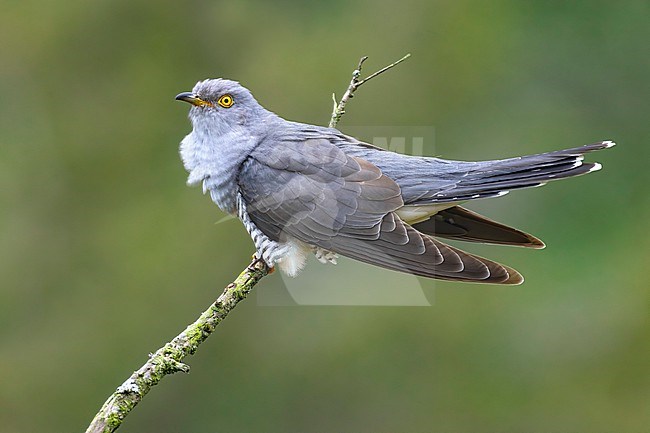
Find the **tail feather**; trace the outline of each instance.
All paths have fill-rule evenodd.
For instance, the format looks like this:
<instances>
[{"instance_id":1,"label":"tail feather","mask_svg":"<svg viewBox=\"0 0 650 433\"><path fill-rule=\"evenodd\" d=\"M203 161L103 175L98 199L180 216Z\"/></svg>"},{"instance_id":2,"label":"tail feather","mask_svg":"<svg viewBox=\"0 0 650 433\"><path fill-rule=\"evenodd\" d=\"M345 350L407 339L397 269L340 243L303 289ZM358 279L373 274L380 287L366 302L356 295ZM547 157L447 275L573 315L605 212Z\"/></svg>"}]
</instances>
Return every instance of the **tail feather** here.
<instances>
[{"instance_id":1,"label":"tail feather","mask_svg":"<svg viewBox=\"0 0 650 433\"><path fill-rule=\"evenodd\" d=\"M529 247L539 249L545 247L544 243L534 236L519 230L497 222L481 215L459 206L455 206L441 211L426 220L413 225L414 228L428 235L464 241Z\"/></svg>"},{"instance_id":2,"label":"tail feather","mask_svg":"<svg viewBox=\"0 0 650 433\"><path fill-rule=\"evenodd\" d=\"M584 154L594 151L614 146L615 142L605 141L575 148L502 160L486 161L477 164L470 170L454 185L436 193L433 197L435 202L454 201L460 201L498 196L505 194L514 189L539 186L551 181L580 175L599 170L602 166L597 163L583 163ZM424 196L422 201L431 202L432 197Z\"/></svg>"}]
</instances>

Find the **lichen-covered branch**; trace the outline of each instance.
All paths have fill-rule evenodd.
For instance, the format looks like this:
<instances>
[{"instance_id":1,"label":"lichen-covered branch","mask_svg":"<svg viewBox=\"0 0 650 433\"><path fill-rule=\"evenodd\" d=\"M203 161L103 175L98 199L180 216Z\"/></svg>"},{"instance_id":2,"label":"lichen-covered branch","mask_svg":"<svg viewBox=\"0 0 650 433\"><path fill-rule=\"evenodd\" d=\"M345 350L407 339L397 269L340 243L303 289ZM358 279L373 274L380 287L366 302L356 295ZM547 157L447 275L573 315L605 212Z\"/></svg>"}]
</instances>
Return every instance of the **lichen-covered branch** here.
<instances>
[{"instance_id":1,"label":"lichen-covered branch","mask_svg":"<svg viewBox=\"0 0 650 433\"><path fill-rule=\"evenodd\" d=\"M189 373L189 366L181 362L185 357L195 352L200 344L209 337L219 324L238 303L245 298L259 280L269 273L269 269L263 260L254 259L235 281L228 285L219 297L195 322L190 325L180 334L149 357L149 359L140 369L136 371L111 395L97 414L85 433L106 433L115 431L121 424L123 420L128 414L157 383L166 375L180 371Z\"/></svg>"},{"instance_id":2,"label":"lichen-covered branch","mask_svg":"<svg viewBox=\"0 0 650 433\"><path fill-rule=\"evenodd\" d=\"M194 353L202 342L206 340L219 324L240 301L244 299L257 283L272 270L263 261L255 258L235 281L228 285L216 301L194 322L170 342L149 356L149 360L129 377L106 401L87 429L86 433L112 433L120 426L127 415L164 376L178 372L189 372L189 366L182 362L185 357ZM334 108L329 126L334 128L344 113L345 105L359 86L396 65L411 55L407 54L403 58L359 81L362 65L367 57L361 59L345 94L338 105L334 99Z\"/></svg>"},{"instance_id":3,"label":"lichen-covered branch","mask_svg":"<svg viewBox=\"0 0 650 433\"><path fill-rule=\"evenodd\" d=\"M392 68L410 57L410 52L400 59L363 79L360 79L361 71L363 64L368 58L367 56L363 56L360 60L356 69L353 71L351 80L346 91L338 103L334 94L332 96L334 102L332 115L329 123L329 127L334 128L338 123L345 112L345 107L349 99L354 98L354 92L362 85L370 80Z\"/></svg>"}]
</instances>

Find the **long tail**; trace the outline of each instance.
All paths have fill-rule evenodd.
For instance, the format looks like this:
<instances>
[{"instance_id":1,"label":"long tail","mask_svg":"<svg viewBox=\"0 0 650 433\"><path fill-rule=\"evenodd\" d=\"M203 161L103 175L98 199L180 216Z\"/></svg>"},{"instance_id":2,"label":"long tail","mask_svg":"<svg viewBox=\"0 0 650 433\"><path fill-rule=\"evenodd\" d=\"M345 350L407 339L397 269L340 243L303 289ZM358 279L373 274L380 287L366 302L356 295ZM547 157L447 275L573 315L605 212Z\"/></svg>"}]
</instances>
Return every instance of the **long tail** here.
<instances>
[{"instance_id":1,"label":"long tail","mask_svg":"<svg viewBox=\"0 0 650 433\"><path fill-rule=\"evenodd\" d=\"M505 194L511 190L542 185L550 181L576 176L599 170L602 165L594 162L583 162L585 153L612 147L616 144L611 141L604 141L575 148L502 160L486 161L477 164L465 174L452 186L436 193L431 197L423 197L426 202L461 201L498 196Z\"/></svg>"}]
</instances>

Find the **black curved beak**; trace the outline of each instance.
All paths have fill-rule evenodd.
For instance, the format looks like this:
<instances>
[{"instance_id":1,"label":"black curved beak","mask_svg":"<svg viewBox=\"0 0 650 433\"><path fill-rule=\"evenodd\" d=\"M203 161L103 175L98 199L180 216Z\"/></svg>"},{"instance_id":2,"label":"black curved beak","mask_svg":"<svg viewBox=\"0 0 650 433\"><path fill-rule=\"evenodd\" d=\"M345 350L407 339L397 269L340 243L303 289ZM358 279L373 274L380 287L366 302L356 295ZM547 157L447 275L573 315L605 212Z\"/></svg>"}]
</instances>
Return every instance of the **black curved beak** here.
<instances>
[{"instance_id":1,"label":"black curved beak","mask_svg":"<svg viewBox=\"0 0 650 433\"><path fill-rule=\"evenodd\" d=\"M176 100L180 100L191 104L198 107L208 106L211 107L215 107L212 103L204 100L200 98L195 94L191 92L185 92L178 94L175 98Z\"/></svg>"},{"instance_id":2,"label":"black curved beak","mask_svg":"<svg viewBox=\"0 0 650 433\"><path fill-rule=\"evenodd\" d=\"M182 92L175 97L175 100L178 100L190 103L191 104L197 106L204 105L206 101L204 101L199 98L194 94L191 92Z\"/></svg>"}]
</instances>

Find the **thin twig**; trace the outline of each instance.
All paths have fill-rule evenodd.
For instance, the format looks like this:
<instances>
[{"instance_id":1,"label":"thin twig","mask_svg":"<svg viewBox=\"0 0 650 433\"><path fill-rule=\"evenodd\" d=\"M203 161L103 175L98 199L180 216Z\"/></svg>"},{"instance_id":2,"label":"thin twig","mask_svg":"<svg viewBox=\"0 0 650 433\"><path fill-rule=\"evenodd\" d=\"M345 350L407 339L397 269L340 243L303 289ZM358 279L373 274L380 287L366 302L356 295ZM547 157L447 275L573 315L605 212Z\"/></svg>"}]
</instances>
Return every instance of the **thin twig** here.
<instances>
[{"instance_id":1,"label":"thin twig","mask_svg":"<svg viewBox=\"0 0 650 433\"><path fill-rule=\"evenodd\" d=\"M409 58L411 54L409 53L400 59L363 79L359 80L363 64L368 58L367 56L363 56L360 60L357 67L353 72L351 81L346 91L338 104L337 105L335 96L333 94L334 106L329 124L329 127L334 128L338 123L345 112L345 107L349 99L354 98L354 93L360 86L379 75L394 67Z\"/></svg>"},{"instance_id":2,"label":"thin twig","mask_svg":"<svg viewBox=\"0 0 650 433\"><path fill-rule=\"evenodd\" d=\"M357 84L357 88L358 87L373 78L392 68L402 62L409 58L412 55L409 53L400 59L389 65L374 73L362 80Z\"/></svg>"}]
</instances>

